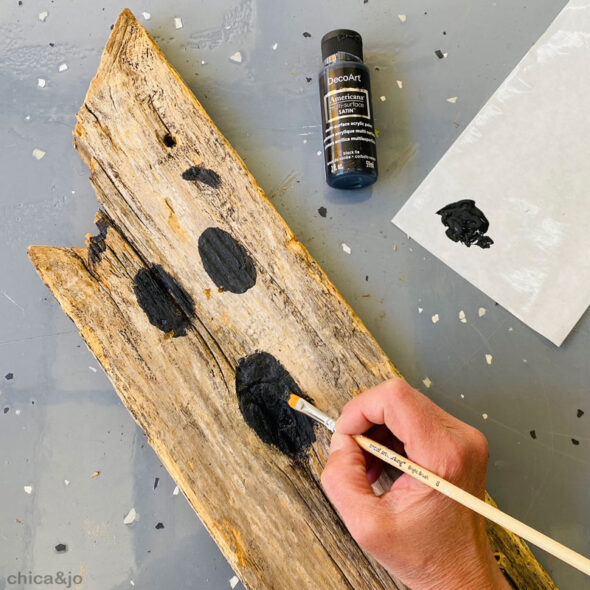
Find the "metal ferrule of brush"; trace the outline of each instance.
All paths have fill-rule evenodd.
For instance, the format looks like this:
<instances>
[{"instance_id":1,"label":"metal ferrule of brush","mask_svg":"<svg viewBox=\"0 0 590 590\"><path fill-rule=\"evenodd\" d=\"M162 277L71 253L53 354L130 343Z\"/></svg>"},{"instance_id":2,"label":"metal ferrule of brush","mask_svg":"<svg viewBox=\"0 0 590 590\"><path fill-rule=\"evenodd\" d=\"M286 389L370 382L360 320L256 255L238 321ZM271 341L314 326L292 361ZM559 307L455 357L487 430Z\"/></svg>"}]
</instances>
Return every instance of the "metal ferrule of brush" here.
<instances>
[{"instance_id":1,"label":"metal ferrule of brush","mask_svg":"<svg viewBox=\"0 0 590 590\"><path fill-rule=\"evenodd\" d=\"M335 432L335 420L331 418L313 405L301 398L300 399L297 405L300 410L306 415L327 427L331 432Z\"/></svg>"}]
</instances>

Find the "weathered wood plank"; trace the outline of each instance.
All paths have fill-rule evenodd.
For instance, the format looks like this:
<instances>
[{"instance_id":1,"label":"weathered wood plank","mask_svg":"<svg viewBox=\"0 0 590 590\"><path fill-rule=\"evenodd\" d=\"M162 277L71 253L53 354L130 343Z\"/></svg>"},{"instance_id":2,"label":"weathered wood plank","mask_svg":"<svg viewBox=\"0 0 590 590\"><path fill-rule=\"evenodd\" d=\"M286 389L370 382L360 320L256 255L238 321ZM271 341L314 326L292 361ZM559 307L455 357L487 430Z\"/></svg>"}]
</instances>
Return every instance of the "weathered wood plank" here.
<instances>
[{"instance_id":1,"label":"weathered wood plank","mask_svg":"<svg viewBox=\"0 0 590 590\"><path fill-rule=\"evenodd\" d=\"M271 353L320 408L335 412L356 393L398 373L371 335L267 200L259 186L142 26L127 9L118 19L79 115L73 142L91 171L91 180L104 211L96 219L103 235L89 239L87 250L32 247L29 254L38 271L76 325L152 445L246 585L252 588L384 588L404 588L357 547L324 496L318 479L327 456L329 434L316 427L313 445L295 457L263 442L244 421L236 394L236 370L241 360L258 351ZM518 569L531 588L554 587L529 553L514 552L511 535L502 533L505 568Z\"/></svg>"}]
</instances>

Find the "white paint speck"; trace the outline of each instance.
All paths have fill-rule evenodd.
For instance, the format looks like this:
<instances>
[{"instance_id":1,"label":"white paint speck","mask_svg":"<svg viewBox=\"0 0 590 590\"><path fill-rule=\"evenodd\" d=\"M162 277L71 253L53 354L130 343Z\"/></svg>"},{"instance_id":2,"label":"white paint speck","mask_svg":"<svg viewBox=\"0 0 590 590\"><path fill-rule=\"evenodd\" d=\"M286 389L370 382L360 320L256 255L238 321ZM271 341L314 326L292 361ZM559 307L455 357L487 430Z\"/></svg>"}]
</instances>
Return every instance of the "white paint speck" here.
<instances>
[{"instance_id":1,"label":"white paint speck","mask_svg":"<svg viewBox=\"0 0 590 590\"><path fill-rule=\"evenodd\" d=\"M438 321L439 323L439 314L434 314L431 319L432 319L432 321L435 325Z\"/></svg>"},{"instance_id":2,"label":"white paint speck","mask_svg":"<svg viewBox=\"0 0 590 590\"><path fill-rule=\"evenodd\" d=\"M238 577L234 575L229 581L230 587L232 590L236 587L239 582L239 578Z\"/></svg>"},{"instance_id":3,"label":"white paint speck","mask_svg":"<svg viewBox=\"0 0 590 590\"><path fill-rule=\"evenodd\" d=\"M272 50L275 52L278 47L278 42L275 42L272 46Z\"/></svg>"},{"instance_id":4,"label":"white paint speck","mask_svg":"<svg viewBox=\"0 0 590 590\"><path fill-rule=\"evenodd\" d=\"M486 354L485 357L486 363L489 365L491 365L493 361L493 356L490 354Z\"/></svg>"},{"instance_id":5,"label":"white paint speck","mask_svg":"<svg viewBox=\"0 0 590 590\"><path fill-rule=\"evenodd\" d=\"M38 148L34 148L32 152L33 157L37 159L37 160L41 160L46 154L46 152Z\"/></svg>"},{"instance_id":6,"label":"white paint speck","mask_svg":"<svg viewBox=\"0 0 590 590\"><path fill-rule=\"evenodd\" d=\"M30 114L29 116L28 114L26 117L25 115L25 120L29 121L31 118Z\"/></svg>"},{"instance_id":7,"label":"white paint speck","mask_svg":"<svg viewBox=\"0 0 590 590\"><path fill-rule=\"evenodd\" d=\"M173 491L173 495L179 495L179 488L180 487L176 486Z\"/></svg>"},{"instance_id":8,"label":"white paint speck","mask_svg":"<svg viewBox=\"0 0 590 590\"><path fill-rule=\"evenodd\" d=\"M523 363L526 363L524 364L528 363L527 359L522 359Z\"/></svg>"},{"instance_id":9,"label":"white paint speck","mask_svg":"<svg viewBox=\"0 0 590 590\"><path fill-rule=\"evenodd\" d=\"M448 57L448 52L444 52L446 53L443 53L443 57L446 58Z\"/></svg>"},{"instance_id":10,"label":"white paint speck","mask_svg":"<svg viewBox=\"0 0 590 590\"><path fill-rule=\"evenodd\" d=\"M135 586L135 584L133 580L130 580L130 584L131 586Z\"/></svg>"},{"instance_id":11,"label":"white paint speck","mask_svg":"<svg viewBox=\"0 0 590 590\"><path fill-rule=\"evenodd\" d=\"M70 482L70 480L64 479L64 484L65 486L69 486Z\"/></svg>"},{"instance_id":12,"label":"white paint speck","mask_svg":"<svg viewBox=\"0 0 590 590\"><path fill-rule=\"evenodd\" d=\"M343 251L347 254L351 254L351 249L346 243L342 243L341 246Z\"/></svg>"},{"instance_id":13,"label":"white paint speck","mask_svg":"<svg viewBox=\"0 0 590 590\"><path fill-rule=\"evenodd\" d=\"M46 80L42 78L38 78L38 82L37 84L39 88L44 88L46 85Z\"/></svg>"},{"instance_id":14,"label":"white paint speck","mask_svg":"<svg viewBox=\"0 0 590 590\"><path fill-rule=\"evenodd\" d=\"M396 80L396 82L399 88L402 89L403 87L403 81L399 80Z\"/></svg>"},{"instance_id":15,"label":"white paint speck","mask_svg":"<svg viewBox=\"0 0 590 590\"><path fill-rule=\"evenodd\" d=\"M303 140L303 144L307 144L307 141L309 140L305 139Z\"/></svg>"},{"instance_id":16,"label":"white paint speck","mask_svg":"<svg viewBox=\"0 0 590 590\"><path fill-rule=\"evenodd\" d=\"M425 377L422 381L426 388L430 388L432 383L432 381L427 377Z\"/></svg>"},{"instance_id":17,"label":"white paint speck","mask_svg":"<svg viewBox=\"0 0 590 590\"><path fill-rule=\"evenodd\" d=\"M230 56L230 60L236 63L242 63L243 59L242 55L240 51L238 51L236 52Z\"/></svg>"},{"instance_id":18,"label":"white paint speck","mask_svg":"<svg viewBox=\"0 0 590 590\"><path fill-rule=\"evenodd\" d=\"M176 29L179 29L183 27L182 19L179 17L175 17L174 20L174 24Z\"/></svg>"},{"instance_id":19,"label":"white paint speck","mask_svg":"<svg viewBox=\"0 0 590 590\"><path fill-rule=\"evenodd\" d=\"M482 413L482 417L485 421L486 420L488 419L488 414L486 413Z\"/></svg>"},{"instance_id":20,"label":"white paint speck","mask_svg":"<svg viewBox=\"0 0 590 590\"><path fill-rule=\"evenodd\" d=\"M478 310L478 315L479 317L483 317L486 313L486 309L484 307L480 307Z\"/></svg>"},{"instance_id":21,"label":"white paint speck","mask_svg":"<svg viewBox=\"0 0 590 590\"><path fill-rule=\"evenodd\" d=\"M32 492L33 487L29 485L25 485L23 489L24 489L25 493L29 494L29 496Z\"/></svg>"},{"instance_id":22,"label":"white paint speck","mask_svg":"<svg viewBox=\"0 0 590 590\"><path fill-rule=\"evenodd\" d=\"M463 400L465 398L464 394L460 394L460 396Z\"/></svg>"},{"instance_id":23,"label":"white paint speck","mask_svg":"<svg viewBox=\"0 0 590 590\"><path fill-rule=\"evenodd\" d=\"M16 415L20 415L21 414L21 410L20 409L16 409L15 412Z\"/></svg>"},{"instance_id":24,"label":"white paint speck","mask_svg":"<svg viewBox=\"0 0 590 590\"><path fill-rule=\"evenodd\" d=\"M144 20L150 20L151 18L151 13L147 12L142 12L142 17L143 15Z\"/></svg>"},{"instance_id":25,"label":"white paint speck","mask_svg":"<svg viewBox=\"0 0 590 590\"><path fill-rule=\"evenodd\" d=\"M380 100L383 102L387 101L386 100L386 96L382 95L381 97L380 95Z\"/></svg>"},{"instance_id":26,"label":"white paint speck","mask_svg":"<svg viewBox=\"0 0 590 590\"><path fill-rule=\"evenodd\" d=\"M514 331L513 330L513 327L509 327L508 330L510 332Z\"/></svg>"},{"instance_id":27,"label":"white paint speck","mask_svg":"<svg viewBox=\"0 0 590 590\"><path fill-rule=\"evenodd\" d=\"M466 316L464 310L460 310L458 316L461 322L463 323L467 323L467 321Z\"/></svg>"},{"instance_id":28,"label":"white paint speck","mask_svg":"<svg viewBox=\"0 0 590 590\"><path fill-rule=\"evenodd\" d=\"M201 65L206 65L207 62L205 60L201 60Z\"/></svg>"},{"instance_id":29,"label":"white paint speck","mask_svg":"<svg viewBox=\"0 0 590 590\"><path fill-rule=\"evenodd\" d=\"M64 72L68 70L68 65L65 63L63 63L59 65L58 70L60 72Z\"/></svg>"},{"instance_id":30,"label":"white paint speck","mask_svg":"<svg viewBox=\"0 0 590 590\"><path fill-rule=\"evenodd\" d=\"M91 366L87 367L90 368L88 369L95 373L97 372L97 369L95 367Z\"/></svg>"},{"instance_id":31,"label":"white paint speck","mask_svg":"<svg viewBox=\"0 0 590 590\"><path fill-rule=\"evenodd\" d=\"M125 517L123 521L124 525L129 525L133 523L135 521L137 514L135 508L131 508L127 515Z\"/></svg>"},{"instance_id":32,"label":"white paint speck","mask_svg":"<svg viewBox=\"0 0 590 590\"><path fill-rule=\"evenodd\" d=\"M41 22L45 22L48 16L48 12L47 11L43 11L38 14L38 17Z\"/></svg>"},{"instance_id":33,"label":"white paint speck","mask_svg":"<svg viewBox=\"0 0 590 590\"><path fill-rule=\"evenodd\" d=\"M322 154L322 152L321 151L317 151L316 154L317 156L321 156Z\"/></svg>"},{"instance_id":34,"label":"white paint speck","mask_svg":"<svg viewBox=\"0 0 590 590\"><path fill-rule=\"evenodd\" d=\"M423 308L419 307L418 308L418 312L420 315L423 311Z\"/></svg>"},{"instance_id":35,"label":"white paint speck","mask_svg":"<svg viewBox=\"0 0 590 590\"><path fill-rule=\"evenodd\" d=\"M446 101L452 104L455 104L457 102L458 98L456 95L455 97L451 97L446 99Z\"/></svg>"},{"instance_id":36,"label":"white paint speck","mask_svg":"<svg viewBox=\"0 0 590 590\"><path fill-rule=\"evenodd\" d=\"M404 14L398 14L397 16L401 23L405 23L407 19L407 16Z\"/></svg>"}]
</instances>

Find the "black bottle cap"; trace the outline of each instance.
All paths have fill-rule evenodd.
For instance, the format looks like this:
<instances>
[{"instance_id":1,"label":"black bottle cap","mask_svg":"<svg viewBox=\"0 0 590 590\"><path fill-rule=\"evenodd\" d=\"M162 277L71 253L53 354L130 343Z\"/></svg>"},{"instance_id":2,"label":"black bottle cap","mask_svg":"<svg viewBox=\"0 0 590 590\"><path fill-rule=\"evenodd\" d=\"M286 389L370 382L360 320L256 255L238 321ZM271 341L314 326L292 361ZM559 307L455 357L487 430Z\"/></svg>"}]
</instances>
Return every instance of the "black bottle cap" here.
<instances>
[{"instance_id":1,"label":"black bottle cap","mask_svg":"<svg viewBox=\"0 0 590 590\"><path fill-rule=\"evenodd\" d=\"M323 36L321 42L322 60L324 60L329 56L339 52L345 52L353 55L357 57L362 61L363 60L362 41L361 35L356 31L345 29L338 29L329 32Z\"/></svg>"}]
</instances>

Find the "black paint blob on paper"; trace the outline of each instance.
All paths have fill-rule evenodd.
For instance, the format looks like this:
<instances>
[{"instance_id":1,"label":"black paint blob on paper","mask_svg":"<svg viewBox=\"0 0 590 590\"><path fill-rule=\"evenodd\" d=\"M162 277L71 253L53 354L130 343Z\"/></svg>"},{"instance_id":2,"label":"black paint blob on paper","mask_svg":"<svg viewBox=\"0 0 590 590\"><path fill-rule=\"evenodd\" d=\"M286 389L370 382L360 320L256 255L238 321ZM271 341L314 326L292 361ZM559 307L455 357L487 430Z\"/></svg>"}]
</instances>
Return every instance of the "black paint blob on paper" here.
<instances>
[{"instance_id":1,"label":"black paint blob on paper","mask_svg":"<svg viewBox=\"0 0 590 590\"><path fill-rule=\"evenodd\" d=\"M221 183L221 177L213 170L196 166L192 166L182 173L182 179L189 181L198 181L207 185L213 188L218 188Z\"/></svg>"},{"instance_id":2,"label":"black paint blob on paper","mask_svg":"<svg viewBox=\"0 0 590 590\"><path fill-rule=\"evenodd\" d=\"M96 223L99 233L95 236L91 236L88 241L88 261L90 265L95 264L99 262L102 254L106 251L106 244L105 240L107 236L108 224L105 219L101 219Z\"/></svg>"},{"instance_id":3,"label":"black paint blob on paper","mask_svg":"<svg viewBox=\"0 0 590 590\"><path fill-rule=\"evenodd\" d=\"M255 285L257 274L253 261L244 247L227 232L219 228L212 227L205 230L198 239L198 250L205 270L217 287L223 290L238 294L242 294Z\"/></svg>"},{"instance_id":4,"label":"black paint blob on paper","mask_svg":"<svg viewBox=\"0 0 590 590\"><path fill-rule=\"evenodd\" d=\"M190 323L190 318L194 316L194 301L181 284L159 265L153 265L149 268L143 268L135 275L133 288L138 303L147 316L151 324L155 326L165 333L172 333L173 337L185 336L187 327Z\"/></svg>"},{"instance_id":5,"label":"black paint blob on paper","mask_svg":"<svg viewBox=\"0 0 590 590\"><path fill-rule=\"evenodd\" d=\"M258 352L239 360L236 371L236 390L239 407L245 421L256 433L262 441L275 447L285 454L294 457L302 457L315 439L312 421L306 416L290 408L287 402L291 392L311 402L308 397L304 396L299 387L285 368L271 354L264 352Z\"/></svg>"},{"instance_id":6,"label":"black paint blob on paper","mask_svg":"<svg viewBox=\"0 0 590 590\"><path fill-rule=\"evenodd\" d=\"M452 241L462 243L469 247L474 244L482 248L489 248L494 241L489 237L484 235L487 231L489 227L489 223L482 211L475 206L475 201L466 199L448 205L436 212L441 216L442 223L447 227L446 234Z\"/></svg>"}]
</instances>

